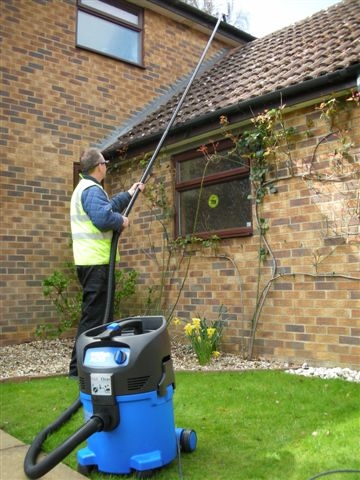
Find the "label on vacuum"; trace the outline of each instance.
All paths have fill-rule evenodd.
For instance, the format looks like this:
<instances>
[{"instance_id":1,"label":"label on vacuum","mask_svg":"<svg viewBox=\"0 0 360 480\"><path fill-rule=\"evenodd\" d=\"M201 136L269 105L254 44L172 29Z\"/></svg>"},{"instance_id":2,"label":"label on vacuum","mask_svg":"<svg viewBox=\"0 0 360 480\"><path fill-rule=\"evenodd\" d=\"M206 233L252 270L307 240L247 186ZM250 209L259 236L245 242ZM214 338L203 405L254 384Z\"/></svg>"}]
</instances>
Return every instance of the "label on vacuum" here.
<instances>
[{"instance_id":1,"label":"label on vacuum","mask_svg":"<svg viewBox=\"0 0 360 480\"><path fill-rule=\"evenodd\" d=\"M91 373L90 375L91 387L91 391L92 395L102 395L100 396L112 395L112 387L111 380L112 374L102 373Z\"/></svg>"}]
</instances>

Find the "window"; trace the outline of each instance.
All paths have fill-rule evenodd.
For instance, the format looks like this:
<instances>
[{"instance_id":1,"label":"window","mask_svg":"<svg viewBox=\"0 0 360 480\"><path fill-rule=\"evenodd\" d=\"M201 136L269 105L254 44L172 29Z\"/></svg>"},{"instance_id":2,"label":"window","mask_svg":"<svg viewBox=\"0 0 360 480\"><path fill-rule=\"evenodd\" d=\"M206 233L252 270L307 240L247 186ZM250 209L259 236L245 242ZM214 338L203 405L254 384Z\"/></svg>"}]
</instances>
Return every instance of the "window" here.
<instances>
[{"instance_id":1,"label":"window","mask_svg":"<svg viewBox=\"0 0 360 480\"><path fill-rule=\"evenodd\" d=\"M124 60L138 65L142 65L142 33L143 29L142 20L142 10L137 7L118 0L78 0L77 25L77 38L76 42L77 46L84 48L115 58Z\"/></svg>"},{"instance_id":2,"label":"window","mask_svg":"<svg viewBox=\"0 0 360 480\"><path fill-rule=\"evenodd\" d=\"M196 235L204 238L214 235L224 238L252 235L252 225L251 202L248 198L250 191L249 169L248 162L231 153L228 144L224 143L217 147L217 153L209 163L199 150L194 150L174 156L176 172L176 236Z\"/></svg>"}]
</instances>

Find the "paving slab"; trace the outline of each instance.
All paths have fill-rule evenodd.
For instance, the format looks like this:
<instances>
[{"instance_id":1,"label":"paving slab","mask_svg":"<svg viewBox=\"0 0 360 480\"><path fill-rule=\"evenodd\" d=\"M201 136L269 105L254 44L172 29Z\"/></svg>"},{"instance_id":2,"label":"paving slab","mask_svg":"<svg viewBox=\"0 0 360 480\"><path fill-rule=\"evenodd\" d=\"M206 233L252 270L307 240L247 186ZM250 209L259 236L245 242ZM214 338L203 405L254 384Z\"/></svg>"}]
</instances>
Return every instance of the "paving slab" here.
<instances>
[{"instance_id":1,"label":"paving slab","mask_svg":"<svg viewBox=\"0 0 360 480\"><path fill-rule=\"evenodd\" d=\"M0 429L0 480L27 480L28 478L25 474L23 468L24 459L29 447ZM41 478L45 480L83 480L87 478L64 464L60 463Z\"/></svg>"}]
</instances>

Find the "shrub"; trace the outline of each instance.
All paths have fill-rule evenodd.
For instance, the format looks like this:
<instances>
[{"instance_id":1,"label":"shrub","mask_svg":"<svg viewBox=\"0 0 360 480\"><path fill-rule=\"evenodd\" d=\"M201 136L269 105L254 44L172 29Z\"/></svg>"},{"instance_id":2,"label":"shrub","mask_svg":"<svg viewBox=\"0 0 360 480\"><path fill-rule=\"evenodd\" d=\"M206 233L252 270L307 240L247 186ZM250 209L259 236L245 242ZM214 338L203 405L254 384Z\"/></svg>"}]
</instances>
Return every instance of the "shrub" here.
<instances>
[{"instance_id":1,"label":"shrub","mask_svg":"<svg viewBox=\"0 0 360 480\"><path fill-rule=\"evenodd\" d=\"M55 270L52 274L43 280L43 295L49 298L54 306L58 316L58 323L47 323L38 325L35 332L37 336L44 337L51 336L49 337L59 336L65 331L76 325L79 320L81 314L82 300L82 292L77 280L75 266L69 262L62 271ZM134 270L125 271L121 270L116 270L115 275L114 315L118 315L121 307L121 300L134 294L137 280L138 272Z\"/></svg>"}]
</instances>

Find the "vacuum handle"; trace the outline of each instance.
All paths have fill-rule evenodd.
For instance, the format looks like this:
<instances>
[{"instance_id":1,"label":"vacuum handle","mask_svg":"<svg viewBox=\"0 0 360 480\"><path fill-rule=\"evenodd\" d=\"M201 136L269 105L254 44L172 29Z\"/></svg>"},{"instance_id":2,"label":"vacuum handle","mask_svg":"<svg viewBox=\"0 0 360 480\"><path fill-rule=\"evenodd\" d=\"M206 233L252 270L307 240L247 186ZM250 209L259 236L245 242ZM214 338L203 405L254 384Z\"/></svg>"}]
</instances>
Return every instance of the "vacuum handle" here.
<instances>
[{"instance_id":1,"label":"vacuum handle","mask_svg":"<svg viewBox=\"0 0 360 480\"><path fill-rule=\"evenodd\" d=\"M143 334L143 325L141 320L135 320L131 319L120 323L115 323L111 324L100 334L95 336L94 338L102 340L108 340L116 336L121 336L125 334L129 334L132 332L133 335L138 335Z\"/></svg>"}]
</instances>

